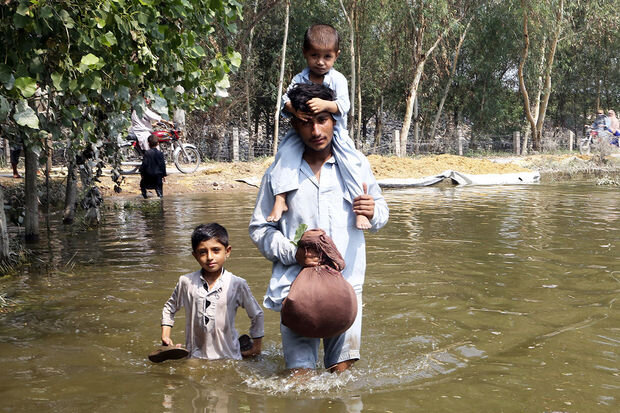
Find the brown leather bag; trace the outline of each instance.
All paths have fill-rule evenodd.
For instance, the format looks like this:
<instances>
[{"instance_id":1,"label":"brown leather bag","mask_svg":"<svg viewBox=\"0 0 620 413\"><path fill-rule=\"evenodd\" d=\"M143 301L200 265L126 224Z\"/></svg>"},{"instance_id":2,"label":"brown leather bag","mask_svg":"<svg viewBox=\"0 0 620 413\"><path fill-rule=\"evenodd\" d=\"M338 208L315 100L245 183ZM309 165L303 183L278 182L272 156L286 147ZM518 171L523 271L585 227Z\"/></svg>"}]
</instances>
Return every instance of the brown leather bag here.
<instances>
[{"instance_id":1,"label":"brown leather bag","mask_svg":"<svg viewBox=\"0 0 620 413\"><path fill-rule=\"evenodd\" d=\"M354 289L344 278L340 272L345 266L344 260L330 237L322 229L314 229L305 232L299 242L297 247L315 249L320 254L320 265L315 267L307 267L302 269L292 284L288 296L284 301L281 312L282 323L298 334L304 337L324 338L336 336L346 331L353 323L357 314L357 301Z\"/></svg>"}]
</instances>

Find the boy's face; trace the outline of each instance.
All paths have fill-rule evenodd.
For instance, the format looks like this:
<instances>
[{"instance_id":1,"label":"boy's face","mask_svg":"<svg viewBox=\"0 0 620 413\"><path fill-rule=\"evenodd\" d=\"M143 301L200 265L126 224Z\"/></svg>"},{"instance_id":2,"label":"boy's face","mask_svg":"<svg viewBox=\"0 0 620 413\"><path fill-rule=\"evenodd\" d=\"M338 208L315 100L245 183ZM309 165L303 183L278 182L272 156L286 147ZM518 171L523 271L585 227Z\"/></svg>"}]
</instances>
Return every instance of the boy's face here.
<instances>
[{"instance_id":1,"label":"boy's face","mask_svg":"<svg viewBox=\"0 0 620 413\"><path fill-rule=\"evenodd\" d=\"M219 274L226 260L229 256L231 251L231 246L226 247L213 237L212 239L202 241L192 253L204 272L208 274Z\"/></svg>"},{"instance_id":2,"label":"boy's face","mask_svg":"<svg viewBox=\"0 0 620 413\"><path fill-rule=\"evenodd\" d=\"M339 50L334 50L333 46L321 46L313 45L307 49L303 49L304 58L306 59L309 70L314 74L318 76L324 76L333 66L340 52Z\"/></svg>"}]
</instances>

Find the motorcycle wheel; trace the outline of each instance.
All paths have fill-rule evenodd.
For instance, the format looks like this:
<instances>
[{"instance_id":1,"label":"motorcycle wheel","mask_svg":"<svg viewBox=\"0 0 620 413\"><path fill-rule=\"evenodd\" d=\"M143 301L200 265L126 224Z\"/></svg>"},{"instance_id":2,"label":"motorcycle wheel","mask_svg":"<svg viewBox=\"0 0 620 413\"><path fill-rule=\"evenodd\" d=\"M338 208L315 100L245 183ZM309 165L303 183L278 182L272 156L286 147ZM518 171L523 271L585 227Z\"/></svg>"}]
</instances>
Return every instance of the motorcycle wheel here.
<instances>
[{"instance_id":1,"label":"motorcycle wheel","mask_svg":"<svg viewBox=\"0 0 620 413\"><path fill-rule=\"evenodd\" d=\"M133 146L122 146L119 150L121 161L119 168L121 174L131 174L136 172L140 166L142 161L142 157Z\"/></svg>"},{"instance_id":2,"label":"motorcycle wheel","mask_svg":"<svg viewBox=\"0 0 620 413\"><path fill-rule=\"evenodd\" d=\"M580 154L585 155L589 155L591 150L590 144L591 143L587 140L580 142L579 147Z\"/></svg>"},{"instance_id":3,"label":"motorcycle wheel","mask_svg":"<svg viewBox=\"0 0 620 413\"><path fill-rule=\"evenodd\" d=\"M198 168L200 164L200 155L198 151L192 147L184 146L185 153L181 150L176 151L174 155L174 161L175 165L180 172L187 174L195 172Z\"/></svg>"}]
</instances>

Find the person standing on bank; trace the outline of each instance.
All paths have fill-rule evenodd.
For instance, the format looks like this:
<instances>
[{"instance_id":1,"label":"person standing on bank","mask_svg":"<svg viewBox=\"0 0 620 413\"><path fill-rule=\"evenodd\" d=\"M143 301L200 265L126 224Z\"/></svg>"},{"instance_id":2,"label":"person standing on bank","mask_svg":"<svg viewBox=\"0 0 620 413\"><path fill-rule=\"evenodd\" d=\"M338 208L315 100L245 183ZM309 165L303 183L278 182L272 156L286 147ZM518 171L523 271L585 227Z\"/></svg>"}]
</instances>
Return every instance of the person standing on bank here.
<instances>
[{"instance_id":1,"label":"person standing on bank","mask_svg":"<svg viewBox=\"0 0 620 413\"><path fill-rule=\"evenodd\" d=\"M154 189L159 198L163 198L163 183L167 174L165 160L163 153L157 149L158 143L158 137L152 134L148 138L149 149L144 153L141 165L139 169L141 176L140 186L142 196L146 199L148 198L147 189Z\"/></svg>"},{"instance_id":2,"label":"person standing on bank","mask_svg":"<svg viewBox=\"0 0 620 413\"><path fill-rule=\"evenodd\" d=\"M364 214L371 223L371 231L375 231L387 224L389 213L388 206L374 177L367 159L360 154L363 163L362 172L364 193L353 200L353 207L346 201L345 186L337 161L333 156L332 141L336 133L334 116L328 112L313 113L306 103L313 98L335 101L334 92L327 86L320 84L299 84L288 93L291 103L296 111L304 111L308 113L307 121L296 117L291 119L292 125L304 145L303 158L298 171L299 187L287 194L288 209L277 222L267 220L274 203L274 195L268 169L264 174L249 227L250 237L263 255L273 262L272 275L263 303L266 308L279 312L293 282L302 267L318 266L319 258L312 250L297 247L291 242L299 225L304 223L310 228L322 228L331 238L347 264L341 274L353 287L357 296L358 313L354 323L345 333L334 337L323 338L324 352L324 367L331 371L344 371L360 358L362 303L362 289L364 281L366 264L364 232L356 229L356 214ZM302 337L281 323L280 327L286 368L296 371L316 368L318 359L319 338Z\"/></svg>"}]
</instances>

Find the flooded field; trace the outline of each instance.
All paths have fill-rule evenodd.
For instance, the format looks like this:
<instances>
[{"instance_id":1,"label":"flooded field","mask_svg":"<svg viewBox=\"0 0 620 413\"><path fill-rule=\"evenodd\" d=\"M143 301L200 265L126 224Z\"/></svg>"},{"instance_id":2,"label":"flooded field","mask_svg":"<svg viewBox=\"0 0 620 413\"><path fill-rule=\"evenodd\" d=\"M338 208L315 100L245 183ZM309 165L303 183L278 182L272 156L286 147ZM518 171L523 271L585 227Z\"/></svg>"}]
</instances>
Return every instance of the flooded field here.
<instances>
[{"instance_id":1,"label":"flooded field","mask_svg":"<svg viewBox=\"0 0 620 413\"><path fill-rule=\"evenodd\" d=\"M362 359L349 371L337 376L323 373L299 384L284 375L278 314L267 310L262 356L254 360L213 362L188 360L151 364L145 356L159 344L161 309L180 275L196 269L188 236L198 223L217 221L229 229L233 251L226 268L245 278L260 303L270 277L270 265L248 239L247 224L254 205L254 194L217 193L168 197L163 201L135 202L136 208L106 210L104 226L92 231L65 230L54 216L52 230L35 249L40 260L22 276L1 281L0 289L14 309L0 315L1 411L230 412L364 412L445 411L474 412L618 411L620 402L620 193L617 187L579 182L540 185L438 188L384 191L391 213L389 224L380 232L367 235L368 263L364 293ZM242 309L237 316L237 330L246 333L249 323ZM183 342L183 322L173 329L173 340Z\"/></svg>"}]
</instances>

